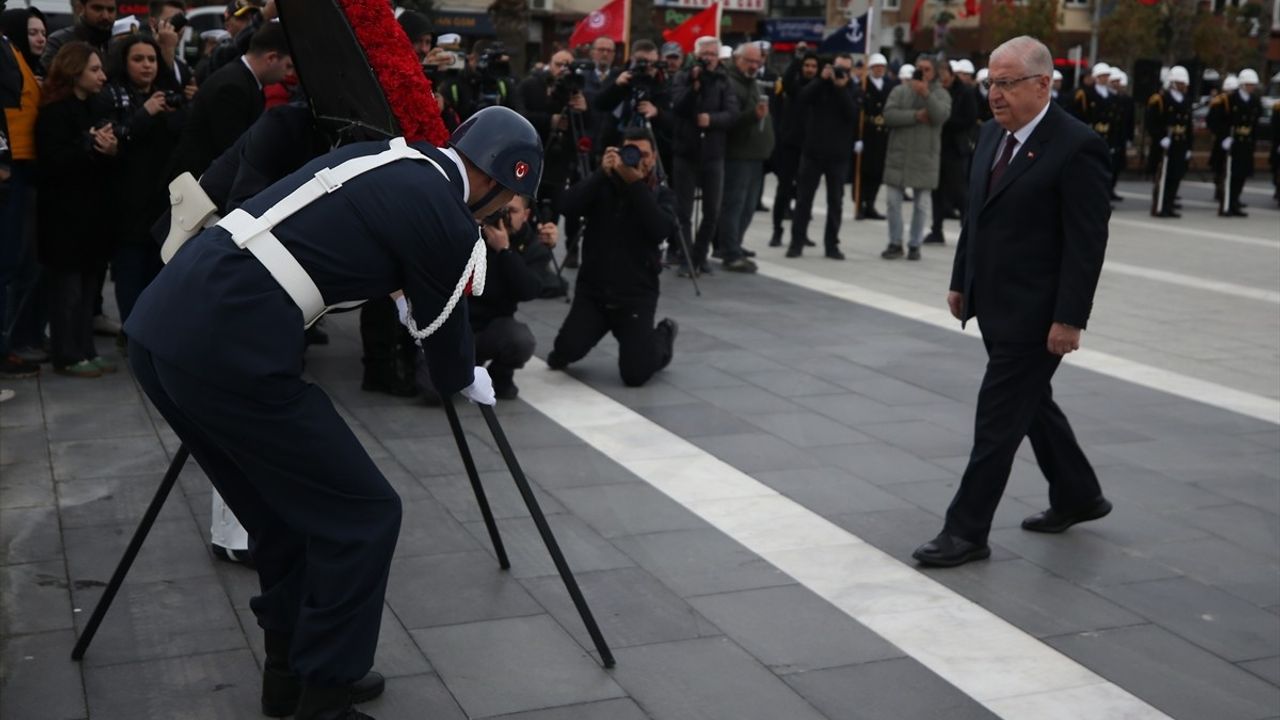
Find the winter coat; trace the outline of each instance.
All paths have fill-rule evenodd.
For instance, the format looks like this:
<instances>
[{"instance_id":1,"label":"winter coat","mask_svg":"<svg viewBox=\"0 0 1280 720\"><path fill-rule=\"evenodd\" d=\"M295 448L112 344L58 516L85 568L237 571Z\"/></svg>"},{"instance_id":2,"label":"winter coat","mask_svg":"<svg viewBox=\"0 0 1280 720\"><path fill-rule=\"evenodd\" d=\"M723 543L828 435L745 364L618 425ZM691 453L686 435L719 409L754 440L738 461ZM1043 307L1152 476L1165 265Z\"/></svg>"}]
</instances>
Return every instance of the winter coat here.
<instances>
[{"instance_id":1,"label":"winter coat","mask_svg":"<svg viewBox=\"0 0 1280 720\"><path fill-rule=\"evenodd\" d=\"M712 71L702 72L698 90L694 90L690 75L692 70L686 70L677 75L673 88L673 109L676 117L675 154L685 158L707 162L722 161L725 155L726 133L737 117L739 110L737 97L732 91L722 67ZM697 128L696 117L702 113L710 114L710 126L706 128Z\"/></svg>"},{"instance_id":2,"label":"winter coat","mask_svg":"<svg viewBox=\"0 0 1280 720\"><path fill-rule=\"evenodd\" d=\"M89 131L97 122L110 120L111 105L100 95L82 101L73 95L42 107L37 120L36 133L38 164L37 220L38 258L44 266L65 270L95 270L106 263L115 251L117 235L115 160L91 148Z\"/></svg>"},{"instance_id":3,"label":"winter coat","mask_svg":"<svg viewBox=\"0 0 1280 720\"><path fill-rule=\"evenodd\" d=\"M884 185L931 190L938 186L942 129L951 112L951 97L945 88L936 82L931 85L927 98L915 93L910 82L893 88L886 103L885 121L890 130L883 180ZM927 109L929 123L920 123L915 114L922 109Z\"/></svg>"},{"instance_id":4,"label":"winter coat","mask_svg":"<svg viewBox=\"0 0 1280 720\"><path fill-rule=\"evenodd\" d=\"M756 115L756 109L761 93L756 77L744 75L734 66L727 73L732 91L738 97L739 113L728 133L726 152L726 159L737 160L765 160L769 158L775 145L775 137L772 115L767 113L762 122Z\"/></svg>"}]
</instances>

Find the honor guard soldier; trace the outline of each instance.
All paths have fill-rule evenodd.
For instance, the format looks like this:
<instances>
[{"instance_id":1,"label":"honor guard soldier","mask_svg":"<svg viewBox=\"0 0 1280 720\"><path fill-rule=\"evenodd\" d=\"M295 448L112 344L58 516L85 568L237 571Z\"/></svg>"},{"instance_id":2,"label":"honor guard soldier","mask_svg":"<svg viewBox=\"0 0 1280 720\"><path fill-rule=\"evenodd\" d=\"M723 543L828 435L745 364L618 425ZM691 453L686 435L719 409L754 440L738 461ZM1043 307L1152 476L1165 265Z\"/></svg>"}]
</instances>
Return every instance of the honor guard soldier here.
<instances>
[{"instance_id":1,"label":"honor guard soldier","mask_svg":"<svg viewBox=\"0 0 1280 720\"><path fill-rule=\"evenodd\" d=\"M1070 109L1072 114L1091 128L1111 147L1112 143L1112 126L1115 122L1115 97L1109 86L1109 81L1112 70L1106 63L1099 62L1092 68L1091 81L1076 91ZM1112 194L1115 201L1113 189Z\"/></svg>"},{"instance_id":2,"label":"honor guard soldier","mask_svg":"<svg viewBox=\"0 0 1280 720\"><path fill-rule=\"evenodd\" d=\"M184 245L141 296L127 324L130 363L141 386L247 529L262 592L249 603L266 635L262 711L275 717L295 713L298 720L361 720L350 704L381 692L382 678L371 672L390 565L400 526L401 500L322 391L302 378L305 328L328 309L401 291L408 298L410 331L423 345L435 385L445 397L460 391L473 402L494 403L493 387L484 368L476 368L465 293L483 293L485 246L476 223L518 194L534 194L541 174L542 148L533 126L509 108L494 107L479 112L456 129L447 148L402 139L354 143L317 158L249 200Z\"/></svg>"},{"instance_id":3,"label":"honor guard soldier","mask_svg":"<svg viewBox=\"0 0 1280 720\"><path fill-rule=\"evenodd\" d=\"M990 106L989 93L984 81L988 78L989 72L988 68L980 68L975 75L975 85L973 90L976 94L976 99L978 111L977 122L977 126L980 131L983 124L993 119L993 112Z\"/></svg>"},{"instance_id":4,"label":"honor guard soldier","mask_svg":"<svg viewBox=\"0 0 1280 720\"><path fill-rule=\"evenodd\" d=\"M1226 114L1231 104L1231 98L1239 88L1238 76L1229 73L1223 80L1220 92L1214 95L1210 103L1206 119L1206 125L1213 138L1210 150L1210 167L1214 174L1215 193L1213 198L1221 207L1224 196L1223 184L1226 170L1226 152L1223 148L1223 144L1229 133L1229 126L1226 120Z\"/></svg>"},{"instance_id":5,"label":"honor guard soldier","mask_svg":"<svg viewBox=\"0 0 1280 720\"><path fill-rule=\"evenodd\" d=\"M1147 103L1144 125L1153 141L1156 173L1151 215L1157 217L1180 217L1175 202L1179 185L1186 171L1191 152L1192 135L1191 102L1186 94L1189 86L1189 73L1185 67L1175 66L1169 72L1167 89L1151 96Z\"/></svg>"},{"instance_id":6,"label":"honor guard soldier","mask_svg":"<svg viewBox=\"0 0 1280 720\"><path fill-rule=\"evenodd\" d=\"M1234 93L1224 93L1215 98L1208 120L1219 146L1224 151L1223 196L1219 211L1219 216L1246 217L1239 199L1246 179L1253 174L1256 133L1262 111L1261 102L1256 92L1259 79L1255 70L1245 68L1238 75L1239 87Z\"/></svg>"},{"instance_id":7,"label":"honor guard soldier","mask_svg":"<svg viewBox=\"0 0 1280 720\"><path fill-rule=\"evenodd\" d=\"M863 115L854 151L860 155L860 181L855 202L855 219L882 220L886 218L875 210L875 202L883 177L889 132L884 119L884 109L889 93L897 84L887 72L887 60L882 53L874 53L869 57L862 102Z\"/></svg>"}]
</instances>

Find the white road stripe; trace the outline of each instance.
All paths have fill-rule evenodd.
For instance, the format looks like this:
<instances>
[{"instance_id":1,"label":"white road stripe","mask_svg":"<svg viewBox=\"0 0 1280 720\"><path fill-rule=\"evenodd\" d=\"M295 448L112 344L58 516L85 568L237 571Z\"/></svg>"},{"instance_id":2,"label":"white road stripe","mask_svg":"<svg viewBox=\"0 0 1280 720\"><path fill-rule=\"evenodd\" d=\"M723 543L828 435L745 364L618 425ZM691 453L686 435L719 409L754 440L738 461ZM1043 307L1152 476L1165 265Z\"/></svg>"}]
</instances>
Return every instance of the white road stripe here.
<instances>
[{"instance_id":1,"label":"white road stripe","mask_svg":"<svg viewBox=\"0 0 1280 720\"><path fill-rule=\"evenodd\" d=\"M1260 238L1231 233L1214 232L1185 227L1169 222L1160 223L1134 220L1112 217L1111 223L1120 225L1154 231L1163 234L1200 239L1208 239L1221 240L1272 249L1280 249L1280 238Z\"/></svg>"},{"instance_id":2,"label":"white road stripe","mask_svg":"<svg viewBox=\"0 0 1280 720\"><path fill-rule=\"evenodd\" d=\"M1280 304L1280 292L1220 281L1209 280L1179 273L1154 269L1108 260L1104 265L1104 272L1113 273L1177 285L1189 288L1208 291L1276 304Z\"/></svg>"},{"instance_id":3,"label":"white road stripe","mask_svg":"<svg viewBox=\"0 0 1280 720\"><path fill-rule=\"evenodd\" d=\"M1157 390L1280 425L1280 401L1140 363L1117 356L1086 348L1067 355L1065 362L1086 369ZM756 258L760 274L786 283L956 332L965 332L946 310L885 294L847 282L827 278L770 261ZM969 334L977 335L976 324L970 324Z\"/></svg>"},{"instance_id":4,"label":"white road stripe","mask_svg":"<svg viewBox=\"0 0 1280 720\"><path fill-rule=\"evenodd\" d=\"M540 361L521 373L521 396L526 402L843 611L1006 720L1041 720L1046 717L1062 717L1063 708L1070 708L1069 717L1096 720L1168 720L1163 713L995 615L674 434L566 374L552 372Z\"/></svg>"}]
</instances>

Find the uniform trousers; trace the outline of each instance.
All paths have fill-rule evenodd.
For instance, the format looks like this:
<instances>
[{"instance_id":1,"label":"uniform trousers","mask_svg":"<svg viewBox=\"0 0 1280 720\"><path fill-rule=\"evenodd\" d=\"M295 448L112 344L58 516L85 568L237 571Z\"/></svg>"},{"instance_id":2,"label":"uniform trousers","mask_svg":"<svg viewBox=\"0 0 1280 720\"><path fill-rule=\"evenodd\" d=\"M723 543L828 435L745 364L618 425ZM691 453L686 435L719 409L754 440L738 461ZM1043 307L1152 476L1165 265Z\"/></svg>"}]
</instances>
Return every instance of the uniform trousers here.
<instances>
[{"instance_id":1,"label":"uniform trousers","mask_svg":"<svg viewBox=\"0 0 1280 720\"><path fill-rule=\"evenodd\" d=\"M1169 152L1157 147L1160 151L1156 157L1157 161L1154 180L1153 197L1160 192L1161 176L1163 168L1164 182L1163 203L1156 197L1157 203L1154 207L1160 207L1163 212L1173 212L1176 199L1181 181L1187 169L1186 147L1182 145L1172 145ZM1163 167L1163 155L1168 155L1167 168Z\"/></svg>"},{"instance_id":2,"label":"uniform trousers","mask_svg":"<svg viewBox=\"0 0 1280 720\"><path fill-rule=\"evenodd\" d=\"M1026 343L994 342L984 336L989 360L978 397L973 450L958 490L946 514L945 531L974 543L986 544L995 511L1004 492L1016 453L1024 437L1030 439L1038 465L1048 481L1050 506L1060 513L1073 513L1091 506L1102 494L1095 472L1080 447L1064 414L1052 398L1051 380L1062 358L1049 352L1044 341Z\"/></svg>"},{"instance_id":3,"label":"uniform trousers","mask_svg":"<svg viewBox=\"0 0 1280 720\"><path fill-rule=\"evenodd\" d=\"M579 291L574 298L570 311L558 333L547 362L554 368L561 368L584 357L610 331L619 343L618 362L621 378L626 386L639 387L670 362L673 351L673 338L666 326L654 327L656 300L625 303L610 303Z\"/></svg>"},{"instance_id":4,"label":"uniform trousers","mask_svg":"<svg viewBox=\"0 0 1280 720\"><path fill-rule=\"evenodd\" d=\"M952 210L963 212L966 202L967 191L966 184L969 166L969 156L952 151L943 151L940 161L939 187L932 191L931 224L932 233L941 236L943 229L943 222Z\"/></svg>"},{"instance_id":5,"label":"uniform trousers","mask_svg":"<svg viewBox=\"0 0 1280 720\"><path fill-rule=\"evenodd\" d=\"M401 500L320 388L293 377L279 377L270 393L253 394L232 392L203 380L217 369L203 369L197 374L162 361L134 339L130 341L129 360L138 382L250 534L250 548L259 576L261 593L249 602L262 629L292 636L289 668L311 686L330 687L348 685L363 677L372 666L379 631L387 579L401 521Z\"/></svg>"}]
</instances>

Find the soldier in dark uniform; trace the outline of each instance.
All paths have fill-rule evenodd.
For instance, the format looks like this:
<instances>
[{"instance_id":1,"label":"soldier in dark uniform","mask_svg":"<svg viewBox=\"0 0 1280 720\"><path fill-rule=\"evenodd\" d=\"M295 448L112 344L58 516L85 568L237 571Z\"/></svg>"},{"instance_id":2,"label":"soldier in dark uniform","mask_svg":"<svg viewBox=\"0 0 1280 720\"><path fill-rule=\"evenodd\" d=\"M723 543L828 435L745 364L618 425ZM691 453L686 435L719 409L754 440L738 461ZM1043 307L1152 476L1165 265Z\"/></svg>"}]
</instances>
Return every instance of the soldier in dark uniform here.
<instances>
[{"instance_id":1,"label":"soldier in dark uniform","mask_svg":"<svg viewBox=\"0 0 1280 720\"><path fill-rule=\"evenodd\" d=\"M1118 68L1114 68L1110 80L1114 120L1110 129L1108 143L1111 153L1113 170L1111 198L1113 202L1123 200L1115 191L1116 183L1127 166L1127 150L1135 135L1135 104L1131 95L1127 92L1128 75Z\"/></svg>"},{"instance_id":2,"label":"soldier in dark uniform","mask_svg":"<svg viewBox=\"0 0 1280 720\"><path fill-rule=\"evenodd\" d=\"M1166 90L1152 95L1147 103L1144 125L1153 142L1155 177L1151 215L1158 217L1180 217L1175 204L1179 185L1186 171L1192 144L1191 101L1186 95L1189 82L1189 73L1183 66L1174 66L1169 73L1169 86Z\"/></svg>"},{"instance_id":3,"label":"soldier in dark uniform","mask_svg":"<svg viewBox=\"0 0 1280 720\"><path fill-rule=\"evenodd\" d=\"M1230 131L1225 115L1230 104L1229 98L1239 89L1238 79L1233 73L1223 79L1221 90L1212 96L1206 119L1206 125L1213 138L1210 149L1210 163L1215 187L1214 200L1221 206L1223 198L1223 185L1226 166L1226 152L1221 145Z\"/></svg>"},{"instance_id":4,"label":"soldier in dark uniform","mask_svg":"<svg viewBox=\"0 0 1280 720\"><path fill-rule=\"evenodd\" d=\"M1276 101L1272 109L1270 126L1271 130L1271 150L1269 154L1269 163L1272 173L1275 190L1273 197L1280 205L1280 101Z\"/></svg>"},{"instance_id":5,"label":"soldier in dark uniform","mask_svg":"<svg viewBox=\"0 0 1280 720\"><path fill-rule=\"evenodd\" d=\"M993 112L990 107L989 97L989 93L983 82L988 76L988 68L983 68L978 70L975 76L975 85L973 89L975 95L977 107L977 126L980 131L983 124L993 119ZM976 133L974 138L976 143L977 136ZM1062 104L1066 106L1065 100Z\"/></svg>"},{"instance_id":6,"label":"soldier in dark uniform","mask_svg":"<svg viewBox=\"0 0 1280 720\"><path fill-rule=\"evenodd\" d=\"M883 115L886 100L890 92L897 83L886 73L887 63L885 56L875 52L868 60L868 72L864 86L861 124L854 148L861 160L859 166L861 181L854 199L855 220L869 219L882 220L886 217L875 210L875 202L883 177L889 134Z\"/></svg>"},{"instance_id":7,"label":"soldier in dark uniform","mask_svg":"<svg viewBox=\"0 0 1280 720\"><path fill-rule=\"evenodd\" d=\"M1246 179L1253 174L1257 127L1262 111L1261 102L1256 93L1259 78L1255 70L1246 69L1239 73L1239 88L1233 93L1223 93L1215 99L1209 115L1208 122L1214 134L1216 143L1225 153L1225 179L1223 189L1226 194L1219 210L1219 216L1247 217L1239 200Z\"/></svg>"},{"instance_id":8,"label":"soldier in dark uniform","mask_svg":"<svg viewBox=\"0 0 1280 720\"><path fill-rule=\"evenodd\" d=\"M1077 90L1069 109L1075 117L1089 126L1107 143L1108 147L1113 147L1113 127L1116 123L1116 115L1115 98L1109 86L1111 68L1107 64L1099 62L1093 67L1091 75L1093 82ZM1115 176L1113 170L1112 187L1112 201L1119 200L1114 191Z\"/></svg>"},{"instance_id":9,"label":"soldier in dark uniform","mask_svg":"<svg viewBox=\"0 0 1280 720\"><path fill-rule=\"evenodd\" d=\"M263 704L303 720L368 718L351 709L352 688L369 674L376 646L388 573L399 530L401 507L398 497L321 389L302 379L304 327L331 305L386 296L402 288L409 301L411 333L423 343L435 385L446 396L461 391L474 402L495 402L487 372L476 367L464 296L467 286L482 292L485 245L475 223L517 194L535 192L541 170L541 146L531 124L506 108L489 108L457 128L447 149L403 141L354 143L317 158L254 197L185 244L142 295L126 325L130 342L129 361L141 386L248 530L262 590L250 605L265 633L269 662L264 671Z\"/></svg>"}]
</instances>

